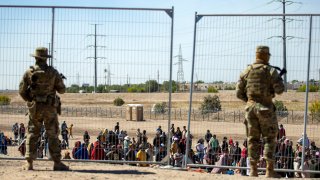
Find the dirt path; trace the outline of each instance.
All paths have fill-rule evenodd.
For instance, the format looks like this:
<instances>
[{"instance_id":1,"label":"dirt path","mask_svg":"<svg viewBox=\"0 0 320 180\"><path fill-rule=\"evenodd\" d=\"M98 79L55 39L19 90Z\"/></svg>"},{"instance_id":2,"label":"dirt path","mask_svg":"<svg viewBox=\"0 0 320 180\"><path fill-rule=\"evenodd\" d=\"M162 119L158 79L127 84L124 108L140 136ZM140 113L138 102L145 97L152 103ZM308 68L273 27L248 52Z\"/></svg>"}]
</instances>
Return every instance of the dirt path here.
<instances>
[{"instance_id":1,"label":"dirt path","mask_svg":"<svg viewBox=\"0 0 320 180\"><path fill-rule=\"evenodd\" d=\"M238 174L230 176L231 175L218 175L206 173L192 172L188 171L174 170L170 170L162 169L158 167L153 168L149 167L142 167L123 165L116 165L97 163L90 163L92 162L85 163L75 162L69 163L70 162L65 163L68 164L72 170L67 172L58 172L52 171L53 162L43 161L35 161L34 171L26 171L22 169L22 165L26 162L25 161L15 160L17 161L5 160L0 160L0 179L5 180L13 179L18 180L50 179L57 179L61 180L66 179L94 179L141 179L155 179L153 180L166 179L211 179L231 180L236 179L254 179L247 177L244 178Z\"/></svg>"}]
</instances>

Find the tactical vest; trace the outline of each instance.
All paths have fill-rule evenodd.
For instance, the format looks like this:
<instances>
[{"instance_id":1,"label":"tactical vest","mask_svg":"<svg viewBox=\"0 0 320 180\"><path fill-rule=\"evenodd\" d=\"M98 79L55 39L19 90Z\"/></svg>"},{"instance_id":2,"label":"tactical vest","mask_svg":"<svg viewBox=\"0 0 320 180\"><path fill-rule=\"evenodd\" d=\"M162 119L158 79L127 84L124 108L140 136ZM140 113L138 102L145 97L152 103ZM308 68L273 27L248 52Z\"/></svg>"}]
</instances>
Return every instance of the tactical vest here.
<instances>
[{"instance_id":1,"label":"tactical vest","mask_svg":"<svg viewBox=\"0 0 320 180\"><path fill-rule=\"evenodd\" d=\"M54 80L51 74L45 71L48 69L43 69L38 66L31 66L31 74L30 79L31 83L30 87L30 91L33 98L36 102L47 102L47 98L48 96L53 94L54 96L53 90L54 84Z\"/></svg>"},{"instance_id":2,"label":"tactical vest","mask_svg":"<svg viewBox=\"0 0 320 180\"><path fill-rule=\"evenodd\" d=\"M271 79L270 68L268 65L260 64L254 64L249 66L249 70L247 75L245 79L246 79L246 90L248 99L254 100L257 101L272 100L271 85Z\"/></svg>"}]
</instances>

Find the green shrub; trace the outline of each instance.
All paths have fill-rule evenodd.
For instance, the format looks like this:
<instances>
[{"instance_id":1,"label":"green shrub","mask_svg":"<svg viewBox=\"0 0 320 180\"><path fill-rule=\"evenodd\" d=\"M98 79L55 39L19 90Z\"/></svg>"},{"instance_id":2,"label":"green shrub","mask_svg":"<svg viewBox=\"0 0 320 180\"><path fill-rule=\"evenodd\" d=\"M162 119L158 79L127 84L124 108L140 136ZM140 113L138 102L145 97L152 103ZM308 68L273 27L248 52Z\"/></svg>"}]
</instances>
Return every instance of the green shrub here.
<instances>
[{"instance_id":1,"label":"green shrub","mask_svg":"<svg viewBox=\"0 0 320 180\"><path fill-rule=\"evenodd\" d=\"M127 90L127 92L132 93L137 92L137 88L133 87L129 87Z\"/></svg>"},{"instance_id":2,"label":"green shrub","mask_svg":"<svg viewBox=\"0 0 320 180\"><path fill-rule=\"evenodd\" d=\"M153 106L152 111L153 111L158 114L164 114L167 110L167 103L165 102L161 102L163 103L157 103Z\"/></svg>"},{"instance_id":3,"label":"green shrub","mask_svg":"<svg viewBox=\"0 0 320 180\"><path fill-rule=\"evenodd\" d=\"M282 101L275 100L274 103L276 110L277 115L281 117L287 117L288 115L288 111L286 107L283 103Z\"/></svg>"},{"instance_id":4,"label":"green shrub","mask_svg":"<svg viewBox=\"0 0 320 180\"><path fill-rule=\"evenodd\" d=\"M309 85L309 92L315 92L319 91L319 87L315 85ZM300 92L306 92L306 85L305 84L301 86L300 86L297 91Z\"/></svg>"},{"instance_id":5,"label":"green shrub","mask_svg":"<svg viewBox=\"0 0 320 180\"><path fill-rule=\"evenodd\" d=\"M117 97L113 102L114 105L117 106L121 106L125 103L123 99L119 97Z\"/></svg>"},{"instance_id":6,"label":"green shrub","mask_svg":"<svg viewBox=\"0 0 320 180\"><path fill-rule=\"evenodd\" d=\"M310 113L311 111L311 116L312 116L314 120L320 122L320 101L316 100L317 101L312 102L310 108L309 106Z\"/></svg>"},{"instance_id":7,"label":"green shrub","mask_svg":"<svg viewBox=\"0 0 320 180\"><path fill-rule=\"evenodd\" d=\"M218 93L218 90L213 86L209 86L208 89L208 93Z\"/></svg>"},{"instance_id":8,"label":"green shrub","mask_svg":"<svg viewBox=\"0 0 320 180\"><path fill-rule=\"evenodd\" d=\"M8 96L2 95L0 95L0 105L9 105L11 101L11 100Z\"/></svg>"},{"instance_id":9,"label":"green shrub","mask_svg":"<svg viewBox=\"0 0 320 180\"><path fill-rule=\"evenodd\" d=\"M234 86L227 86L226 85L225 90L235 90L237 88Z\"/></svg>"},{"instance_id":10,"label":"green shrub","mask_svg":"<svg viewBox=\"0 0 320 180\"><path fill-rule=\"evenodd\" d=\"M221 109L221 103L218 96L216 95L213 96L209 95L207 96L205 96L202 103L201 104L200 109L202 114L204 114L220 111Z\"/></svg>"}]
</instances>

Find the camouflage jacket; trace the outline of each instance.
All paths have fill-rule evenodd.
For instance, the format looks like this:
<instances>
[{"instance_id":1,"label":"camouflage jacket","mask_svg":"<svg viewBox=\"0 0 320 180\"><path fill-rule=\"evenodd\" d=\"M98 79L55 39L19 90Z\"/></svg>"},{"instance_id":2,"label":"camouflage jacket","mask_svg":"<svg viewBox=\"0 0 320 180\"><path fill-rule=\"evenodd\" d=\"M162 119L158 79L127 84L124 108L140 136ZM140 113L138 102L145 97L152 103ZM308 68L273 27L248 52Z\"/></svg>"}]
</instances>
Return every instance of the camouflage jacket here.
<instances>
[{"instance_id":1,"label":"camouflage jacket","mask_svg":"<svg viewBox=\"0 0 320 180\"><path fill-rule=\"evenodd\" d=\"M47 65L48 64L37 64L35 65L30 67L24 74L20 83L19 88L19 93L22 98L26 101L34 101L32 100L38 101L35 99L42 99L44 103L45 102L47 97L56 95L56 91L61 94L65 93L66 88L65 86L62 78L58 71L52 67Z\"/></svg>"},{"instance_id":2,"label":"camouflage jacket","mask_svg":"<svg viewBox=\"0 0 320 180\"><path fill-rule=\"evenodd\" d=\"M264 101L271 102L275 94L280 94L284 92L284 84L282 79L279 75L276 69L266 64L253 63L255 64L250 65L240 74L240 78L236 86L236 93L237 97L243 101L247 102L249 100L256 102L258 98ZM253 92L258 91L260 92Z\"/></svg>"}]
</instances>

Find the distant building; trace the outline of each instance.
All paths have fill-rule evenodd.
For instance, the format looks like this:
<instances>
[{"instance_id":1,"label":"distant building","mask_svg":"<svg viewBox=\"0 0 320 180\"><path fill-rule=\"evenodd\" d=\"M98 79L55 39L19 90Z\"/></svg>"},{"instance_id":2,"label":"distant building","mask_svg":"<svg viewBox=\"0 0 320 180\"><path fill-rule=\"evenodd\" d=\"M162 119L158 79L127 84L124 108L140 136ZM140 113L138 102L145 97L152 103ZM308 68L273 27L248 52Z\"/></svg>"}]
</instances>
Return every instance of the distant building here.
<instances>
[{"instance_id":1,"label":"distant building","mask_svg":"<svg viewBox=\"0 0 320 180\"><path fill-rule=\"evenodd\" d=\"M194 83L193 85L193 89L194 91L207 92L209 87L213 87L218 90L235 90L236 84L237 83ZM179 87L181 89L183 85L183 87L185 91L189 91L190 89L190 83L180 84Z\"/></svg>"}]
</instances>

